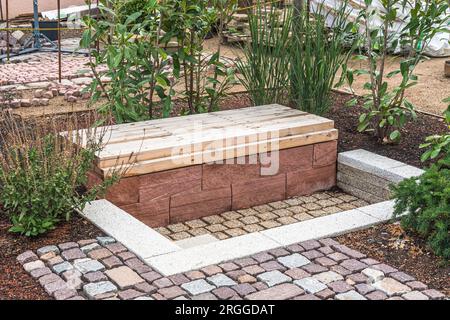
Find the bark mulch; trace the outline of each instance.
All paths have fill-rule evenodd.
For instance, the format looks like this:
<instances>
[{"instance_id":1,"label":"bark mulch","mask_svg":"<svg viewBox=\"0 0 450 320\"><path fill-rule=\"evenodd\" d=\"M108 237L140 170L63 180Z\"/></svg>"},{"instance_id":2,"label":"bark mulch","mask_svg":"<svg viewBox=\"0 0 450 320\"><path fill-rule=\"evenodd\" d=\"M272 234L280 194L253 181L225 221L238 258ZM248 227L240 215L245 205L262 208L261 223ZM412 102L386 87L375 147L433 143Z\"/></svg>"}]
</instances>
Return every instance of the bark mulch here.
<instances>
[{"instance_id":1,"label":"bark mulch","mask_svg":"<svg viewBox=\"0 0 450 320\"><path fill-rule=\"evenodd\" d=\"M418 167L423 167L429 164L420 162L421 156L425 150L419 148L420 144L424 143L425 138L433 134L446 133L448 129L441 118L418 113L418 119L408 122L402 131L402 138L398 144L380 144L371 133L361 133L357 131L358 120L359 116L363 110L360 105L356 107L346 107L344 103L352 97L348 95L335 93L333 95L333 106L325 116L335 121L335 126L339 131L339 139L338 150L339 152L357 149L361 148Z\"/></svg>"},{"instance_id":2,"label":"bark mulch","mask_svg":"<svg viewBox=\"0 0 450 320\"><path fill-rule=\"evenodd\" d=\"M0 300L17 299L38 300L51 299L36 280L27 274L22 267L16 260L16 256L28 250L35 250L46 245L53 245L55 244L93 238L104 234L93 225L76 214L73 215L72 219L68 222L61 223L56 229L42 236L35 238L29 238L8 232L11 225L8 220L0 210Z\"/></svg>"},{"instance_id":3,"label":"bark mulch","mask_svg":"<svg viewBox=\"0 0 450 320\"><path fill-rule=\"evenodd\" d=\"M402 229L399 223L379 225L363 230L343 235L337 237L337 241L391 266L397 268L414 277L418 280L426 284L430 287L450 296L450 262L437 257L427 246L425 242L422 238L408 234Z\"/></svg>"}]
</instances>

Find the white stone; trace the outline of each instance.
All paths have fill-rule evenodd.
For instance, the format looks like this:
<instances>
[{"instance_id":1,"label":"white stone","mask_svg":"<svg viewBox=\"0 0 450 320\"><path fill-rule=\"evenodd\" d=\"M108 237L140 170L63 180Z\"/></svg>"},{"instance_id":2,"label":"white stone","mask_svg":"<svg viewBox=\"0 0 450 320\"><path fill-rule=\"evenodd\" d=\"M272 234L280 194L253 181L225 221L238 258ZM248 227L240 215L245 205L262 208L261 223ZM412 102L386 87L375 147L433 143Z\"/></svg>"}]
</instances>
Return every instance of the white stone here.
<instances>
[{"instance_id":1,"label":"white stone","mask_svg":"<svg viewBox=\"0 0 450 320\"><path fill-rule=\"evenodd\" d=\"M206 280L216 286L216 287L229 286L237 285L237 283L233 280L224 274L220 273L218 274L217 274L207 278Z\"/></svg>"},{"instance_id":2,"label":"white stone","mask_svg":"<svg viewBox=\"0 0 450 320\"><path fill-rule=\"evenodd\" d=\"M327 284L336 281L343 280L344 278L339 274L333 271L326 271L328 272L324 272L314 275L313 278L314 278L325 284Z\"/></svg>"},{"instance_id":3,"label":"white stone","mask_svg":"<svg viewBox=\"0 0 450 320\"><path fill-rule=\"evenodd\" d=\"M385 278L381 280L372 284L372 286L390 296L403 294L411 291L411 289L407 286L403 284L392 278Z\"/></svg>"},{"instance_id":4,"label":"white stone","mask_svg":"<svg viewBox=\"0 0 450 320\"><path fill-rule=\"evenodd\" d=\"M74 267L78 270L83 274L85 274L91 272L100 271L105 269L105 266L98 261L89 259L84 261L74 263Z\"/></svg>"},{"instance_id":5,"label":"white stone","mask_svg":"<svg viewBox=\"0 0 450 320\"><path fill-rule=\"evenodd\" d=\"M368 278L367 282L370 283L376 282L381 280L384 278L384 274L382 271L370 268L367 268L361 271L361 273L368 277Z\"/></svg>"},{"instance_id":6,"label":"white stone","mask_svg":"<svg viewBox=\"0 0 450 320\"><path fill-rule=\"evenodd\" d=\"M340 300L367 300L366 298L354 290L352 290L344 293L338 294L335 297L335 299Z\"/></svg>"},{"instance_id":7,"label":"white stone","mask_svg":"<svg viewBox=\"0 0 450 320\"><path fill-rule=\"evenodd\" d=\"M266 272L258 275L257 278L262 281L264 282L270 287L283 283L288 282L292 280L293 279L277 270L273 270L275 271Z\"/></svg>"},{"instance_id":8,"label":"white stone","mask_svg":"<svg viewBox=\"0 0 450 320\"><path fill-rule=\"evenodd\" d=\"M191 248L197 246L219 241L220 240L210 234L199 235L201 236L192 237L188 238L177 241L175 241L175 244L184 249Z\"/></svg>"},{"instance_id":9,"label":"white stone","mask_svg":"<svg viewBox=\"0 0 450 320\"><path fill-rule=\"evenodd\" d=\"M140 296L142 297L138 297L133 300L154 300L153 298L146 296Z\"/></svg>"},{"instance_id":10,"label":"white stone","mask_svg":"<svg viewBox=\"0 0 450 320\"><path fill-rule=\"evenodd\" d=\"M277 259L281 264L288 268L297 268L308 264L312 262L301 254L295 253L294 254L286 256L281 257Z\"/></svg>"},{"instance_id":11,"label":"white stone","mask_svg":"<svg viewBox=\"0 0 450 320\"><path fill-rule=\"evenodd\" d=\"M92 78L85 77L81 77L79 78L75 78L71 80L74 84L79 85L87 85L91 84L93 80Z\"/></svg>"},{"instance_id":12,"label":"white stone","mask_svg":"<svg viewBox=\"0 0 450 320\"><path fill-rule=\"evenodd\" d=\"M368 215L357 209L355 209L325 216L296 223L266 230L261 232L264 235L283 245L291 245L303 241L322 238L335 236L344 233L368 227L373 225L379 222L379 220L373 217Z\"/></svg>"},{"instance_id":13,"label":"white stone","mask_svg":"<svg viewBox=\"0 0 450 320\"><path fill-rule=\"evenodd\" d=\"M307 292L313 294L321 291L327 288L327 286L321 282L316 279L311 277L306 277L308 278L304 278L297 280L296 279L293 283L299 286Z\"/></svg>"},{"instance_id":14,"label":"white stone","mask_svg":"<svg viewBox=\"0 0 450 320\"><path fill-rule=\"evenodd\" d=\"M27 263L24 264L23 267L26 270L24 271L31 272L33 270L40 268L44 268L45 266L45 265L41 260L38 260L34 261Z\"/></svg>"},{"instance_id":15,"label":"white stone","mask_svg":"<svg viewBox=\"0 0 450 320\"><path fill-rule=\"evenodd\" d=\"M406 178L419 175L423 172L421 169L406 165L403 163L377 154L363 149L351 150L353 151L342 152L338 154L338 163L361 170L389 181L397 183Z\"/></svg>"},{"instance_id":16,"label":"white stone","mask_svg":"<svg viewBox=\"0 0 450 320\"><path fill-rule=\"evenodd\" d=\"M29 88L36 89L41 89L45 88L45 89L49 87L51 83L49 82L34 82L32 83L27 83L27 87Z\"/></svg>"},{"instance_id":17,"label":"white stone","mask_svg":"<svg viewBox=\"0 0 450 320\"><path fill-rule=\"evenodd\" d=\"M403 297L403 298L407 300L429 300L429 297L419 291L412 291L407 293L401 296Z\"/></svg>"},{"instance_id":18,"label":"white stone","mask_svg":"<svg viewBox=\"0 0 450 320\"><path fill-rule=\"evenodd\" d=\"M393 181L391 182L397 183L405 179L407 179L413 177L417 177L423 174L424 170L418 168L413 166L407 165L403 165L403 166L392 168L386 169L387 172L391 173L393 177Z\"/></svg>"},{"instance_id":19,"label":"white stone","mask_svg":"<svg viewBox=\"0 0 450 320\"><path fill-rule=\"evenodd\" d=\"M216 287L210 284L203 279L199 279L186 283L182 284L181 287L192 295L197 295L199 294L208 292L216 288Z\"/></svg>"},{"instance_id":20,"label":"white stone","mask_svg":"<svg viewBox=\"0 0 450 320\"><path fill-rule=\"evenodd\" d=\"M72 270L73 269L73 265L69 262L67 261L65 261L59 264L55 264L57 265L52 266L53 271L57 273L58 274L60 274L66 271Z\"/></svg>"},{"instance_id":21,"label":"white stone","mask_svg":"<svg viewBox=\"0 0 450 320\"><path fill-rule=\"evenodd\" d=\"M198 246L153 257L146 259L147 263L162 274L168 276L212 265L242 257L252 255L259 252L276 248L281 246L279 243L265 236L258 232L248 234Z\"/></svg>"},{"instance_id":22,"label":"white stone","mask_svg":"<svg viewBox=\"0 0 450 320\"><path fill-rule=\"evenodd\" d=\"M388 200L390 201L385 201L378 203L358 208L358 210L359 210L379 220L380 221L388 221L392 219L393 217L394 207L395 201L393 200Z\"/></svg>"},{"instance_id":23,"label":"white stone","mask_svg":"<svg viewBox=\"0 0 450 320\"><path fill-rule=\"evenodd\" d=\"M96 238L96 240L103 246L110 244L112 244L116 242L116 241L113 237L105 236L101 236Z\"/></svg>"},{"instance_id":24,"label":"white stone","mask_svg":"<svg viewBox=\"0 0 450 320\"><path fill-rule=\"evenodd\" d=\"M103 282L90 283L83 286L83 290L89 299L94 299L96 295L97 296L101 294L109 293L113 293L117 292L117 288L114 284L109 281L101 281Z\"/></svg>"},{"instance_id":25,"label":"white stone","mask_svg":"<svg viewBox=\"0 0 450 320\"><path fill-rule=\"evenodd\" d=\"M94 243L87 245L80 248L85 254L93 250L100 248L100 245L97 243Z\"/></svg>"},{"instance_id":26,"label":"white stone","mask_svg":"<svg viewBox=\"0 0 450 320\"><path fill-rule=\"evenodd\" d=\"M136 255L145 260L147 258L181 250L181 248L154 230L106 200L97 200L87 205L82 214L85 217L98 227L121 243Z\"/></svg>"}]
</instances>

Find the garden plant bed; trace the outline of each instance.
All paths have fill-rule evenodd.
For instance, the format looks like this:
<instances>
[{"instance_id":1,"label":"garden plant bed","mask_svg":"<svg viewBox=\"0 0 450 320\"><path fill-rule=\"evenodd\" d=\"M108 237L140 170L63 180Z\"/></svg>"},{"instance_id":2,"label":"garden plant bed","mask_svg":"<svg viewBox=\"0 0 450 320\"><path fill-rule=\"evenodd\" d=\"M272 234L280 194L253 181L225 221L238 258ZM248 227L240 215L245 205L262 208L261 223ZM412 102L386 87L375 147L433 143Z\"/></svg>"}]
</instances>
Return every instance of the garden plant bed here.
<instances>
[{"instance_id":1,"label":"garden plant bed","mask_svg":"<svg viewBox=\"0 0 450 320\"><path fill-rule=\"evenodd\" d=\"M435 134L442 134L448 130L442 118L419 113L416 121L408 122L402 130L402 137L399 143L390 145L385 144L381 144L369 133L361 133L357 131L358 119L360 115L364 110L361 106L361 101L356 107L346 107L346 102L352 98L352 96L335 92L332 96L332 108L324 116L335 121L335 126L339 131L338 152L347 151L357 149L364 149L405 163L417 167L424 167L428 163L421 163L420 158L424 151L418 147L424 143L426 137Z\"/></svg>"},{"instance_id":2,"label":"garden plant bed","mask_svg":"<svg viewBox=\"0 0 450 320\"><path fill-rule=\"evenodd\" d=\"M0 210L0 245L1 249L0 254L0 300L7 299L30 299L34 300L49 299L50 297L37 282L24 271L16 259L17 255L27 250L35 250L46 245L76 241L103 235L101 231L92 224L82 218L78 214L74 214L69 222L62 222L57 229L43 236L35 238L30 238L7 232L11 225L8 219L7 219Z\"/></svg>"},{"instance_id":3,"label":"garden plant bed","mask_svg":"<svg viewBox=\"0 0 450 320\"><path fill-rule=\"evenodd\" d=\"M450 294L450 263L432 253L425 243L425 241L418 236L412 237L406 234L398 223L392 224L384 224L336 237L339 242L392 266L401 269L413 276L420 281L427 283L429 287L440 291L449 296Z\"/></svg>"}]
</instances>

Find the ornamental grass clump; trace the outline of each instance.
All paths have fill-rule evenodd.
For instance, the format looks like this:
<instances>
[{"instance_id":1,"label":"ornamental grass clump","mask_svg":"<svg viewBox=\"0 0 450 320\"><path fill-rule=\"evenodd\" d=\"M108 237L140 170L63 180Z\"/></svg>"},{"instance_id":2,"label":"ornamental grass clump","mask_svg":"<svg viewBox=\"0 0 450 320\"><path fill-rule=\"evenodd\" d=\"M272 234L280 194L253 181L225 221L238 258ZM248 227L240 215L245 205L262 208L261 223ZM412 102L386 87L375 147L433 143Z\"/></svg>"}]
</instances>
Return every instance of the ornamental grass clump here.
<instances>
[{"instance_id":1,"label":"ornamental grass clump","mask_svg":"<svg viewBox=\"0 0 450 320\"><path fill-rule=\"evenodd\" d=\"M93 187L89 190L85 189L88 172L91 168L96 154L102 148L103 132L94 128L83 131L79 131L81 124L77 116L71 115L60 118L27 120L20 119L8 112L1 112L0 120L0 213L6 215L13 224L9 231L28 236L37 236L55 228L60 221L69 219L74 210L82 210L87 203L105 192L118 178L115 173L101 184Z\"/></svg>"},{"instance_id":2,"label":"ornamental grass clump","mask_svg":"<svg viewBox=\"0 0 450 320\"><path fill-rule=\"evenodd\" d=\"M289 91L290 67L290 50L292 19L293 9L285 9L282 14L277 14L276 8L272 7L266 9L259 1L253 13L249 14L249 30L251 40L242 48L244 55L237 62L238 78L242 84L249 93L253 105L261 105L273 103L287 103L287 92Z\"/></svg>"},{"instance_id":3,"label":"ornamental grass clump","mask_svg":"<svg viewBox=\"0 0 450 320\"><path fill-rule=\"evenodd\" d=\"M343 1L335 10L331 10L327 7L325 2L318 3L315 8L298 10L294 16L293 25L293 34L291 46L291 99L296 108L311 113L321 115L328 111L331 104L330 95L340 69L345 73L347 62L356 48L357 42L354 36L357 30L356 24L350 20L351 9L347 1Z\"/></svg>"}]
</instances>

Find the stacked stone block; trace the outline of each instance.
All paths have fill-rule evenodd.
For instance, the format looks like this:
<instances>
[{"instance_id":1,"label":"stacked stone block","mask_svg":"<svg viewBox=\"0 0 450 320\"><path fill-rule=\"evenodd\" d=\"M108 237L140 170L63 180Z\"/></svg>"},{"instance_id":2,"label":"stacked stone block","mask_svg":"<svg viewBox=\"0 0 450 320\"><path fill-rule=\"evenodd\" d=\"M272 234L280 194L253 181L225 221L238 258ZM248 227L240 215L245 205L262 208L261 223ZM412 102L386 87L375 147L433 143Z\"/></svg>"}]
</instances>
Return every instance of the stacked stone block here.
<instances>
[{"instance_id":1,"label":"stacked stone block","mask_svg":"<svg viewBox=\"0 0 450 320\"><path fill-rule=\"evenodd\" d=\"M373 203L389 200L391 196L390 189L390 185L398 183L404 179L421 175L424 171L417 168L403 163L362 149L339 153L338 157L337 174L337 184L342 190L368 202Z\"/></svg>"},{"instance_id":2,"label":"stacked stone block","mask_svg":"<svg viewBox=\"0 0 450 320\"><path fill-rule=\"evenodd\" d=\"M151 227L157 227L200 218L233 210L243 209L271 202L283 200L294 196L310 194L317 191L326 190L334 186L336 182L336 172L337 140L327 142L279 150L279 169L273 175L263 175L261 169L265 166L262 155L235 159L234 164L203 164L124 178L109 190L106 199ZM90 174L90 185L94 185L101 181L101 177L94 173Z\"/></svg>"}]
</instances>

